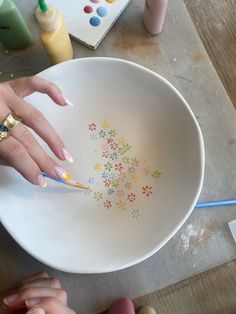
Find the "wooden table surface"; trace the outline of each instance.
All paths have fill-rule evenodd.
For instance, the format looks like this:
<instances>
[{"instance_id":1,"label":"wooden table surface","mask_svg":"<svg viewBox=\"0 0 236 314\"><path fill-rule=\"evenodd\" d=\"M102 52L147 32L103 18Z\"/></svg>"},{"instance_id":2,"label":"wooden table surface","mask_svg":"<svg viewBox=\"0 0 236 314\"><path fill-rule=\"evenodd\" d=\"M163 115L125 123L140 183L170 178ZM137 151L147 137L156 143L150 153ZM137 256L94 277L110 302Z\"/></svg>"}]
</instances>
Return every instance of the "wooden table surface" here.
<instances>
[{"instance_id":1,"label":"wooden table surface","mask_svg":"<svg viewBox=\"0 0 236 314\"><path fill-rule=\"evenodd\" d=\"M236 174L236 165L235 161L236 151L236 113L197 34L187 10L182 0L170 0L163 32L160 36L151 36L147 34L142 23L143 7L143 0L133 0L125 12L95 52L74 42L75 57L108 56L127 59L147 67L159 73L173 83L187 100L201 127L205 141L206 155L206 165L205 180L200 199L209 200L235 198ZM124 295L134 298L154 291L179 281L217 265L236 258L235 245L226 222L236 218L236 207L216 208L194 210L191 216L173 238L156 254L144 262L130 268L115 273L91 275L69 274L54 270L37 261L19 247L0 224L0 293L12 287L23 277L33 272L44 270L59 278L69 294L69 302L74 309L81 314L92 314L107 308L113 300ZM10 78L11 73L16 77L33 74L44 69L50 65L37 37L37 31L29 2L34 5L35 1L16 0L34 35L35 45L24 51L6 53L3 47L0 52L0 71L4 74L0 77L2 81ZM192 5L197 3L201 5L203 1L192 1ZM186 237L188 241L188 248L185 241ZM5 186L0 186L0 195L1 189Z\"/></svg>"}]
</instances>

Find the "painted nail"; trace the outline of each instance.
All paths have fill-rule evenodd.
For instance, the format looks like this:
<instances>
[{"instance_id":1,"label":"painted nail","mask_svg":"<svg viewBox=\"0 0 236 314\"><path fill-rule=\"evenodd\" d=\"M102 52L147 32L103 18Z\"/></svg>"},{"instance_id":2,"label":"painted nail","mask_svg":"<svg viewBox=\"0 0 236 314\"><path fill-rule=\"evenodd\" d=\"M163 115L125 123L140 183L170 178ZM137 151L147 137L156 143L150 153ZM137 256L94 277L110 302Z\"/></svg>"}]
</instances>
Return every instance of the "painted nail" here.
<instances>
[{"instance_id":1,"label":"painted nail","mask_svg":"<svg viewBox=\"0 0 236 314\"><path fill-rule=\"evenodd\" d=\"M37 181L38 185L44 188L47 187L47 183L43 176L42 175L41 173L37 178Z\"/></svg>"},{"instance_id":2,"label":"painted nail","mask_svg":"<svg viewBox=\"0 0 236 314\"><path fill-rule=\"evenodd\" d=\"M3 303L8 306L12 304L16 301L19 296L19 294L15 293L17 294L13 294L8 296L3 299Z\"/></svg>"},{"instance_id":3,"label":"painted nail","mask_svg":"<svg viewBox=\"0 0 236 314\"><path fill-rule=\"evenodd\" d=\"M30 309L27 313L28 314L46 314L46 312L41 308L32 308L34 309Z\"/></svg>"},{"instance_id":4,"label":"painted nail","mask_svg":"<svg viewBox=\"0 0 236 314\"><path fill-rule=\"evenodd\" d=\"M71 163L73 163L73 158L72 157L66 148L63 148L62 150L62 154L65 159Z\"/></svg>"},{"instance_id":5,"label":"painted nail","mask_svg":"<svg viewBox=\"0 0 236 314\"><path fill-rule=\"evenodd\" d=\"M63 96L65 95L61 95L61 99L64 101L65 105L70 105L72 107L75 105L67 98Z\"/></svg>"},{"instance_id":6,"label":"painted nail","mask_svg":"<svg viewBox=\"0 0 236 314\"><path fill-rule=\"evenodd\" d=\"M35 299L30 299L25 301L26 306L31 307L39 304L40 303L40 299L38 298L33 298Z\"/></svg>"},{"instance_id":7,"label":"painted nail","mask_svg":"<svg viewBox=\"0 0 236 314\"><path fill-rule=\"evenodd\" d=\"M57 165L54 169L57 176L66 180L71 180L71 176L66 170L61 167Z\"/></svg>"}]
</instances>

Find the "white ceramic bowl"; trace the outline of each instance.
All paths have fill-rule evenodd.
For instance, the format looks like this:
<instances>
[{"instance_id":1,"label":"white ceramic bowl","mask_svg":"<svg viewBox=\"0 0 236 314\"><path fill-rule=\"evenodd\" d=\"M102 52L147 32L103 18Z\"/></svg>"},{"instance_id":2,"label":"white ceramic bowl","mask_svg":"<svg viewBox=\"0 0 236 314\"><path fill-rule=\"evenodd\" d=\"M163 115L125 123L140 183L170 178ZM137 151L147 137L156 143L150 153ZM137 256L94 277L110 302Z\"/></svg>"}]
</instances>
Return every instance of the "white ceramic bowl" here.
<instances>
[{"instance_id":1,"label":"white ceramic bowl","mask_svg":"<svg viewBox=\"0 0 236 314\"><path fill-rule=\"evenodd\" d=\"M40 76L58 84L66 95L74 104L73 108L69 106L64 108L57 106L45 95L34 94L27 99L42 111L61 135L74 158L74 164L60 163L70 171L74 178L88 184L92 188L87 193L50 181L45 190L26 182L15 170L2 167L0 177L0 193L1 197L0 218L6 229L23 248L37 259L57 269L78 273L94 273L114 271L133 265L149 257L160 249L178 230L190 214L198 198L202 186L204 171L204 147L202 134L193 113L180 93L165 79L153 72L139 65L119 59L99 58L84 58L57 65L42 72Z\"/></svg>"}]
</instances>

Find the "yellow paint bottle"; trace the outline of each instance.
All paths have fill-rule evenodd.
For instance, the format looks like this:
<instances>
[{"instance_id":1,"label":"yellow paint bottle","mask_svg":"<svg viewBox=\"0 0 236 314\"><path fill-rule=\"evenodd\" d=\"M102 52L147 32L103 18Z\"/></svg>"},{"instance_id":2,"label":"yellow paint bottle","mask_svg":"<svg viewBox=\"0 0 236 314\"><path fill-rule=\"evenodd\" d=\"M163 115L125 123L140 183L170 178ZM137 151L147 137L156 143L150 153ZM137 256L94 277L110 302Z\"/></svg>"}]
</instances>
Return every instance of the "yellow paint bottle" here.
<instances>
[{"instance_id":1,"label":"yellow paint bottle","mask_svg":"<svg viewBox=\"0 0 236 314\"><path fill-rule=\"evenodd\" d=\"M65 24L64 19L60 11L56 9L46 5L45 0L39 0L39 6L36 11L35 14L37 20L40 28L40 35L41 41L51 61L55 64L68 60L73 59L73 50L70 38L67 30Z\"/></svg>"}]
</instances>

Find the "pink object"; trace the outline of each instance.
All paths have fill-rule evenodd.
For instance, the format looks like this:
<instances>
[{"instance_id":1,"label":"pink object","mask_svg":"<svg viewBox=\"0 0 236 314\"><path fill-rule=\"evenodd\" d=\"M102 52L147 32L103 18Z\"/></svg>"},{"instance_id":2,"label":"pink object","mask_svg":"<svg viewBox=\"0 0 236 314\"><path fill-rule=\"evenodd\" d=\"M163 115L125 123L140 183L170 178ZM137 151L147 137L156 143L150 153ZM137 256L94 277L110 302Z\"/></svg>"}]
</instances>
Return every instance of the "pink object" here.
<instances>
[{"instance_id":1,"label":"pink object","mask_svg":"<svg viewBox=\"0 0 236 314\"><path fill-rule=\"evenodd\" d=\"M135 310L133 302L128 298L123 298L121 299L120 299L114 303L112 305L109 311L108 310L108 314L135 314Z\"/></svg>"},{"instance_id":2,"label":"pink object","mask_svg":"<svg viewBox=\"0 0 236 314\"><path fill-rule=\"evenodd\" d=\"M160 33L161 33L164 21L167 6L168 0L146 0L145 2L144 17L144 24L147 30L152 34L156 35Z\"/></svg>"},{"instance_id":3,"label":"pink object","mask_svg":"<svg viewBox=\"0 0 236 314\"><path fill-rule=\"evenodd\" d=\"M93 8L90 6L88 5L84 7L84 12L89 14L90 13L94 12L93 11Z\"/></svg>"}]
</instances>

